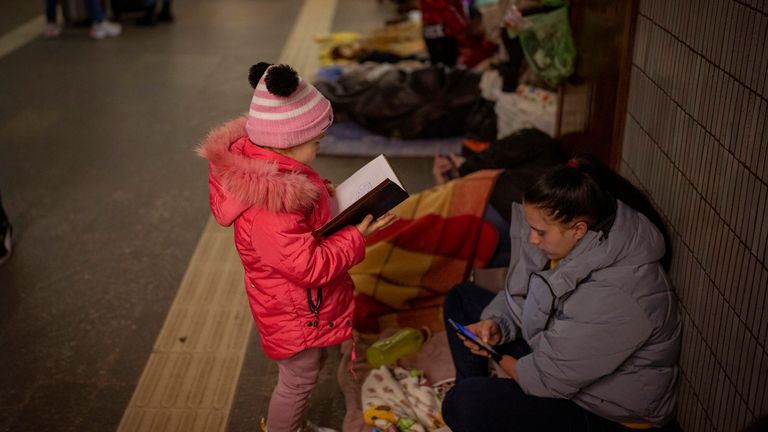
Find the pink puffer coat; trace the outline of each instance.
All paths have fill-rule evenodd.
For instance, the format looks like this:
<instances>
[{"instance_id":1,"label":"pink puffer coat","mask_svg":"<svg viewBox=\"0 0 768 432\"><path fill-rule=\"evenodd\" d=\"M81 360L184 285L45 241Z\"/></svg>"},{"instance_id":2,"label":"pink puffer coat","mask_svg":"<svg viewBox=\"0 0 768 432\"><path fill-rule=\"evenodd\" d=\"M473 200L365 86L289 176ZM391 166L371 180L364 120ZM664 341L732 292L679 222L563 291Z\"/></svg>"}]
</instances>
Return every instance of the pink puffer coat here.
<instances>
[{"instance_id":1,"label":"pink puffer coat","mask_svg":"<svg viewBox=\"0 0 768 432\"><path fill-rule=\"evenodd\" d=\"M325 239L317 237L312 233L330 219L330 198L323 181L313 169L293 159L256 146L246 136L244 116L212 131L198 149L198 153L209 160L210 205L217 222L223 226L234 225L235 244L244 267L246 288L253 316L258 328L264 352L273 359L287 358L307 348L335 345L351 337L351 322L353 310L353 283L346 271L365 257L365 240L355 227L349 226Z\"/></svg>"}]
</instances>

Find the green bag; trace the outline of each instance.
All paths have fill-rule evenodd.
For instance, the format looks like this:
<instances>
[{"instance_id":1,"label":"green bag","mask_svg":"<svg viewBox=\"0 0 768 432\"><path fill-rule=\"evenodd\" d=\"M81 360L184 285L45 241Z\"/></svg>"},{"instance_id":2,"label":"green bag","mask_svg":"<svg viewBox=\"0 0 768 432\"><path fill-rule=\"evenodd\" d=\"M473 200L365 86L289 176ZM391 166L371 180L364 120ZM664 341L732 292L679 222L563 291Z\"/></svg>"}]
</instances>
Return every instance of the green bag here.
<instances>
[{"instance_id":1,"label":"green bag","mask_svg":"<svg viewBox=\"0 0 768 432\"><path fill-rule=\"evenodd\" d=\"M531 15L524 17L532 23L531 28L519 32L511 31L509 37L519 36L522 48L529 66L549 84L554 87L573 73L575 66L576 50L570 26L567 7L562 7L551 12Z\"/></svg>"}]
</instances>

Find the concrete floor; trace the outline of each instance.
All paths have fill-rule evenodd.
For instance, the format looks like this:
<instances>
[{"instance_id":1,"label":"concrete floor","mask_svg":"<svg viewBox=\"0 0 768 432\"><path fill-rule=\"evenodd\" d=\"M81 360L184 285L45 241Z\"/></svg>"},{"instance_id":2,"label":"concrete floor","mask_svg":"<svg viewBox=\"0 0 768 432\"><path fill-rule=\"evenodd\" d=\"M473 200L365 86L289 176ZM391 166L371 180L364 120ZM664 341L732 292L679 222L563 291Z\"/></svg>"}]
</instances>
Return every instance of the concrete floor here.
<instances>
[{"instance_id":1,"label":"concrete floor","mask_svg":"<svg viewBox=\"0 0 768 432\"><path fill-rule=\"evenodd\" d=\"M279 55L302 1L298 0L186 0L176 5L177 23L149 29L132 27L127 21L122 37L98 42L88 39L83 28L68 29L58 41L36 40L0 59L0 192L15 229L15 254L0 271L0 431L105 431L117 428L208 216L206 166L191 150L211 127L244 111L251 92L246 79L248 66L260 60L274 61ZM264 415L277 368L262 355L255 331L249 344L228 430L254 430L258 416ZM335 366L331 360L313 397L310 415L320 423L339 427L343 413L343 400L335 384ZM333 28L360 30L380 23L388 12L374 0L340 0ZM408 189L415 192L431 185L428 159L392 159L393 165ZM0 36L41 13L27 0L5 0L0 7ZM319 158L315 165L320 173L338 182L368 158Z\"/></svg>"}]
</instances>

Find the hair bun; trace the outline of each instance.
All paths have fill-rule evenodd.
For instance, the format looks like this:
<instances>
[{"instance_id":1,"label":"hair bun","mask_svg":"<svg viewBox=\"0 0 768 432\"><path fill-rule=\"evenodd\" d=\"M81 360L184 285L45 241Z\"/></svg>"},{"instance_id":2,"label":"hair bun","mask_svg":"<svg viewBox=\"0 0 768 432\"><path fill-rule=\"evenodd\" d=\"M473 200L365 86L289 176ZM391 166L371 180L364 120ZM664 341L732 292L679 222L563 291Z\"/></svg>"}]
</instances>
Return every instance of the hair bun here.
<instances>
[{"instance_id":1,"label":"hair bun","mask_svg":"<svg viewBox=\"0 0 768 432\"><path fill-rule=\"evenodd\" d=\"M268 91L272 94L277 96L288 97L298 88L299 82L299 78L297 72L288 65L281 64L270 68L265 79L265 81Z\"/></svg>"},{"instance_id":2,"label":"hair bun","mask_svg":"<svg viewBox=\"0 0 768 432\"><path fill-rule=\"evenodd\" d=\"M271 64L264 62L260 62L250 67L249 74L248 78L249 82L253 89L255 89L264 73Z\"/></svg>"}]
</instances>

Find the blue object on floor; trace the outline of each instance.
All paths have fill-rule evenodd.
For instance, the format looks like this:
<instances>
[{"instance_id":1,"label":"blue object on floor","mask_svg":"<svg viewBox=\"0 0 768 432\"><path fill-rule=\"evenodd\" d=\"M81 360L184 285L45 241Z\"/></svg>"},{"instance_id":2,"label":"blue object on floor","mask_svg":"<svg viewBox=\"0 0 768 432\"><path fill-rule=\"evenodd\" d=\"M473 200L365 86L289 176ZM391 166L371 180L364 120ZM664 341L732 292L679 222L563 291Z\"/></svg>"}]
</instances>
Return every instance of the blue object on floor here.
<instances>
[{"instance_id":1,"label":"blue object on floor","mask_svg":"<svg viewBox=\"0 0 768 432\"><path fill-rule=\"evenodd\" d=\"M349 156L375 156L381 154L389 156L433 156L437 153L444 154L453 153L460 154L464 137L420 139L412 139L404 140L386 137L376 134L353 122L340 122L332 125L326 132L326 136L321 142L320 155Z\"/></svg>"}]
</instances>

